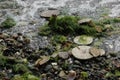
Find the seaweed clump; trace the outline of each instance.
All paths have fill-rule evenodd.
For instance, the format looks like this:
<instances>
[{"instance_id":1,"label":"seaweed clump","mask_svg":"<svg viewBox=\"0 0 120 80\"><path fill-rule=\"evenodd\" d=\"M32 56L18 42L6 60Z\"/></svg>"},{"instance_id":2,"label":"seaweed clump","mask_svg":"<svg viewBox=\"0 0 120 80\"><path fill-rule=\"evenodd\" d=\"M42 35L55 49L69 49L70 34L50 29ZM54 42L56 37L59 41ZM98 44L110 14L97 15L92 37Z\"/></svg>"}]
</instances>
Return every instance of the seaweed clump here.
<instances>
[{"instance_id":1,"label":"seaweed clump","mask_svg":"<svg viewBox=\"0 0 120 80\"><path fill-rule=\"evenodd\" d=\"M95 26L96 26L92 21L89 23L83 24L79 24L79 22L77 22L81 19L79 17L73 16L59 16L53 15L49 20L49 22L43 26L41 27L40 28L39 34L42 35L58 34L61 35L77 35L75 34L79 35L83 34L95 36L98 35L98 31L97 31Z\"/></svg>"},{"instance_id":2,"label":"seaweed clump","mask_svg":"<svg viewBox=\"0 0 120 80\"><path fill-rule=\"evenodd\" d=\"M6 20L1 23L1 27L6 28L10 28L16 25L16 21L12 18L11 17L7 17Z\"/></svg>"}]
</instances>

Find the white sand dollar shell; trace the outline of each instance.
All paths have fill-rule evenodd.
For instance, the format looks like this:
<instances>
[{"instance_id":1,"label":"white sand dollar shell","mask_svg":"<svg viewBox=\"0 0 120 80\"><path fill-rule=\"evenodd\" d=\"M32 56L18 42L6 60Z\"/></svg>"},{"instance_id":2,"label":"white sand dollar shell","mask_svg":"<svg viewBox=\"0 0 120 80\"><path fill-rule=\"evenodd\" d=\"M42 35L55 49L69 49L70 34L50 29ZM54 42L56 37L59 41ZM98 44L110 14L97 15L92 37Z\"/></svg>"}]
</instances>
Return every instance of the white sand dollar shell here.
<instances>
[{"instance_id":1,"label":"white sand dollar shell","mask_svg":"<svg viewBox=\"0 0 120 80\"><path fill-rule=\"evenodd\" d=\"M89 52L89 49L92 47L88 46L79 46L72 49L72 54L75 58L84 60L89 59L93 57Z\"/></svg>"},{"instance_id":2,"label":"white sand dollar shell","mask_svg":"<svg viewBox=\"0 0 120 80\"><path fill-rule=\"evenodd\" d=\"M86 45L91 44L93 41L93 37L84 35L80 35L82 36L78 36L74 38L74 42L77 44Z\"/></svg>"}]
</instances>

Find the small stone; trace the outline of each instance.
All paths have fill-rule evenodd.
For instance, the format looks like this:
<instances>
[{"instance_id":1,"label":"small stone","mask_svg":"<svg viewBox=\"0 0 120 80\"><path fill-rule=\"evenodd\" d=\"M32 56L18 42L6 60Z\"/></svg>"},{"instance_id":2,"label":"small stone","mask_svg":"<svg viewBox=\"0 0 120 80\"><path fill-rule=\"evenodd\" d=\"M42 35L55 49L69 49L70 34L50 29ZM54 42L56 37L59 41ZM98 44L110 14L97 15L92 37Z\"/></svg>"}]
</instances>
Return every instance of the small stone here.
<instances>
[{"instance_id":1,"label":"small stone","mask_svg":"<svg viewBox=\"0 0 120 80\"><path fill-rule=\"evenodd\" d=\"M56 63L51 63L54 69L56 70L60 69L58 67L58 64Z\"/></svg>"},{"instance_id":2,"label":"small stone","mask_svg":"<svg viewBox=\"0 0 120 80\"><path fill-rule=\"evenodd\" d=\"M24 41L23 36L19 36L17 40L17 41L22 42Z\"/></svg>"},{"instance_id":3,"label":"small stone","mask_svg":"<svg viewBox=\"0 0 120 80\"><path fill-rule=\"evenodd\" d=\"M72 70L70 70L67 77L67 80L75 80L76 76L76 71Z\"/></svg>"},{"instance_id":4,"label":"small stone","mask_svg":"<svg viewBox=\"0 0 120 80\"><path fill-rule=\"evenodd\" d=\"M53 53L51 56L53 58L55 58L59 55L57 53Z\"/></svg>"},{"instance_id":5,"label":"small stone","mask_svg":"<svg viewBox=\"0 0 120 80\"><path fill-rule=\"evenodd\" d=\"M42 16L40 17L48 18L52 16L53 15L59 15L61 13L57 10L46 10L48 11L43 11L40 15Z\"/></svg>"},{"instance_id":6,"label":"small stone","mask_svg":"<svg viewBox=\"0 0 120 80\"><path fill-rule=\"evenodd\" d=\"M66 75L67 76L64 71L60 71L59 76L60 77L66 79Z\"/></svg>"},{"instance_id":7,"label":"small stone","mask_svg":"<svg viewBox=\"0 0 120 80\"><path fill-rule=\"evenodd\" d=\"M17 40L18 36L17 34L13 34L12 37L13 39Z\"/></svg>"},{"instance_id":8,"label":"small stone","mask_svg":"<svg viewBox=\"0 0 120 80\"><path fill-rule=\"evenodd\" d=\"M14 53L19 56L21 53L19 52Z\"/></svg>"},{"instance_id":9,"label":"small stone","mask_svg":"<svg viewBox=\"0 0 120 80\"><path fill-rule=\"evenodd\" d=\"M87 19L83 19L78 21L78 25L79 24L89 23L93 20L88 18Z\"/></svg>"},{"instance_id":10,"label":"small stone","mask_svg":"<svg viewBox=\"0 0 120 80\"><path fill-rule=\"evenodd\" d=\"M41 76L41 80L47 80L47 75L46 74L42 74Z\"/></svg>"},{"instance_id":11,"label":"small stone","mask_svg":"<svg viewBox=\"0 0 120 80\"><path fill-rule=\"evenodd\" d=\"M26 38L24 39L24 43L29 44L30 43L30 39Z\"/></svg>"},{"instance_id":12,"label":"small stone","mask_svg":"<svg viewBox=\"0 0 120 80\"><path fill-rule=\"evenodd\" d=\"M67 59L69 56L68 52L59 52L58 54L60 58L65 59Z\"/></svg>"},{"instance_id":13,"label":"small stone","mask_svg":"<svg viewBox=\"0 0 120 80\"><path fill-rule=\"evenodd\" d=\"M42 57L35 62L35 66L39 66L44 64L48 62L50 59L50 57L46 56L40 56Z\"/></svg>"},{"instance_id":14,"label":"small stone","mask_svg":"<svg viewBox=\"0 0 120 80\"><path fill-rule=\"evenodd\" d=\"M71 65L73 62L72 58L69 58L68 61Z\"/></svg>"},{"instance_id":15,"label":"small stone","mask_svg":"<svg viewBox=\"0 0 120 80\"><path fill-rule=\"evenodd\" d=\"M57 63L52 63L51 62L52 66L57 66Z\"/></svg>"},{"instance_id":16,"label":"small stone","mask_svg":"<svg viewBox=\"0 0 120 80\"><path fill-rule=\"evenodd\" d=\"M79 66L80 62L81 61L76 60L74 61L76 65L77 63Z\"/></svg>"},{"instance_id":17,"label":"small stone","mask_svg":"<svg viewBox=\"0 0 120 80\"><path fill-rule=\"evenodd\" d=\"M93 48L90 48L90 53L91 53L93 57L97 57L101 54L100 53L99 49L95 48L91 47Z\"/></svg>"},{"instance_id":18,"label":"small stone","mask_svg":"<svg viewBox=\"0 0 120 80\"><path fill-rule=\"evenodd\" d=\"M93 57L96 57L101 56L105 54L105 51L102 49L98 49L94 47L93 47L89 49L90 53Z\"/></svg>"},{"instance_id":19,"label":"small stone","mask_svg":"<svg viewBox=\"0 0 120 80\"><path fill-rule=\"evenodd\" d=\"M47 65L44 70L47 71L51 70L52 68L52 66L51 65Z\"/></svg>"}]
</instances>

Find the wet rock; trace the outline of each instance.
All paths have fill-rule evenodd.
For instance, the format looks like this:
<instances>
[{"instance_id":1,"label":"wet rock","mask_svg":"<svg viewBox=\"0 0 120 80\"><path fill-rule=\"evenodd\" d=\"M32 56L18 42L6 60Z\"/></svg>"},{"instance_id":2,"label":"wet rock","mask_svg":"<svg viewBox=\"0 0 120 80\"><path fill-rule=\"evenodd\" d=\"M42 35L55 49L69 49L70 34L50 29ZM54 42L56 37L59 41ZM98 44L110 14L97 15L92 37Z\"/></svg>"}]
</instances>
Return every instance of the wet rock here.
<instances>
[{"instance_id":1,"label":"wet rock","mask_svg":"<svg viewBox=\"0 0 120 80\"><path fill-rule=\"evenodd\" d=\"M43 17L48 18L52 16L53 15L59 15L61 13L57 10L46 10L48 11L44 11L40 14L42 18Z\"/></svg>"},{"instance_id":2,"label":"wet rock","mask_svg":"<svg viewBox=\"0 0 120 80\"><path fill-rule=\"evenodd\" d=\"M74 38L74 42L78 44L85 45L91 44L93 41L93 37L84 35L80 35L82 36L78 36Z\"/></svg>"},{"instance_id":3,"label":"wet rock","mask_svg":"<svg viewBox=\"0 0 120 80\"><path fill-rule=\"evenodd\" d=\"M67 59L69 57L69 53L67 52L60 52L59 51L58 56L63 59Z\"/></svg>"}]
</instances>

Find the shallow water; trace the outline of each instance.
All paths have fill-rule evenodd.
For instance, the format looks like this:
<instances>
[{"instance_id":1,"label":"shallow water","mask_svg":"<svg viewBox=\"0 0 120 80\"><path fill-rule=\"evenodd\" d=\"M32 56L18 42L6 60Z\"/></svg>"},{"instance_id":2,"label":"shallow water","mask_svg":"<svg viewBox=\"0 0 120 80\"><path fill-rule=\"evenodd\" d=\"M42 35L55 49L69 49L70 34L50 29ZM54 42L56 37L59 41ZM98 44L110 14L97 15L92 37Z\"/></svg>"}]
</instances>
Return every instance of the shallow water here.
<instances>
[{"instance_id":1,"label":"shallow water","mask_svg":"<svg viewBox=\"0 0 120 80\"><path fill-rule=\"evenodd\" d=\"M17 22L18 23L17 26L12 28L8 30L4 30L3 32L6 32L12 34L18 32L24 33L23 34L28 36L32 39L31 44L31 46L35 48L39 48L39 46L43 46L43 47L48 45L45 41L47 40L43 38L37 34L38 32L38 27L44 24L46 21L45 19L40 17L40 13L45 10L50 9L57 9L61 11L63 13L61 14L72 15L78 15L82 17L89 17L97 19L101 16L108 15L111 17L120 17L120 0L11 0L14 2L18 3L19 7L14 7L11 9L1 9L0 11L5 12L2 19L4 19L5 16L9 15L13 17ZM33 24L29 24L32 22L33 22Z\"/></svg>"}]
</instances>

